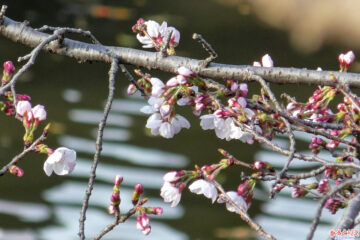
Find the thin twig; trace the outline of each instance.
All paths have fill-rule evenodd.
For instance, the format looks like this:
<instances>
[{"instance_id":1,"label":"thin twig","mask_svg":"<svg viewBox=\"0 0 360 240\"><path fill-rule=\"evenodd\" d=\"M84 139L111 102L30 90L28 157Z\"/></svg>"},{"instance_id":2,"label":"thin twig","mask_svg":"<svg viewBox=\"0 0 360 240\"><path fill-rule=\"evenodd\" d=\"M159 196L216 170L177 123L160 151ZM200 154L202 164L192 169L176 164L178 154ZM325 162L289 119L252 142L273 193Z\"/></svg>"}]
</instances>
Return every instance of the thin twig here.
<instances>
[{"instance_id":1,"label":"thin twig","mask_svg":"<svg viewBox=\"0 0 360 240\"><path fill-rule=\"evenodd\" d=\"M12 165L17 164L17 162L21 159L28 153L35 150L37 145L45 140L47 136L47 131L43 131L42 135L33 142L29 147L24 149L21 153L17 155L5 166L0 169L0 176L4 175Z\"/></svg>"},{"instance_id":2,"label":"thin twig","mask_svg":"<svg viewBox=\"0 0 360 240\"><path fill-rule=\"evenodd\" d=\"M88 206L89 199L92 192L93 186L95 182L96 174L96 169L99 162L102 149L103 133L112 104L114 96L115 86L115 78L118 68L118 59L114 58L112 62L111 67L109 71L109 91L107 101L104 110L104 114L102 119L99 124L97 137L96 144L96 151L94 155L94 158L90 173L88 185L83 201L82 208L80 213L79 226L79 232L78 234L81 240L85 240L85 227L86 213Z\"/></svg>"},{"instance_id":3,"label":"thin twig","mask_svg":"<svg viewBox=\"0 0 360 240\"><path fill-rule=\"evenodd\" d=\"M310 230L310 232L307 237L306 239L309 240L313 239L314 234L316 230L318 223L319 223L323 208L329 198L341 190L345 187L346 187L353 184L358 183L360 182L360 178L356 178L358 179L350 179L345 181L338 185L323 197L320 202L315 216L312 223Z\"/></svg>"},{"instance_id":4,"label":"thin twig","mask_svg":"<svg viewBox=\"0 0 360 240\"><path fill-rule=\"evenodd\" d=\"M167 54L167 50L169 46L171 38L171 36L173 32L172 30L168 31L167 32L167 33L165 37L165 41L164 39L165 44L161 47L160 51L161 57L165 57L169 54Z\"/></svg>"},{"instance_id":5,"label":"thin twig","mask_svg":"<svg viewBox=\"0 0 360 240\"><path fill-rule=\"evenodd\" d=\"M215 60L218 56L214 49L212 47L200 34L194 33L192 37L193 39L198 41L198 42L202 44L203 48L209 53L209 57L204 60L203 61L201 65L202 68L206 68L211 62Z\"/></svg>"},{"instance_id":6,"label":"thin twig","mask_svg":"<svg viewBox=\"0 0 360 240\"><path fill-rule=\"evenodd\" d=\"M124 64L120 64L120 66L121 70L131 83L135 85L137 89L138 90L140 91L142 96L146 96L146 94L143 88L138 85L134 78L127 69Z\"/></svg>"},{"instance_id":7,"label":"thin twig","mask_svg":"<svg viewBox=\"0 0 360 240\"><path fill-rule=\"evenodd\" d=\"M90 39L92 42L92 43L96 44L101 45L101 44L93 34L89 31L84 30L75 28L63 27L55 27L44 25L43 27L35 29L37 31L43 32L46 31L54 31L61 30L65 32L63 33L72 33L79 34Z\"/></svg>"},{"instance_id":8,"label":"thin twig","mask_svg":"<svg viewBox=\"0 0 360 240\"><path fill-rule=\"evenodd\" d=\"M0 94L1 96L4 92L6 90L10 87L15 85L18 78L32 66L35 62L35 60L38 55L43 47L47 44L57 39L59 35L59 33L54 33L54 35L51 35L43 41L35 48L31 51L31 56L25 65L23 65L19 71L17 71L9 82L0 88Z\"/></svg>"},{"instance_id":9,"label":"thin twig","mask_svg":"<svg viewBox=\"0 0 360 240\"><path fill-rule=\"evenodd\" d=\"M213 184L218 190L222 195L225 201L229 204L234 208L236 209L236 213L237 213L240 215L241 219L245 221L251 228L255 230L255 232L266 239L275 240L276 238L272 236L272 235L265 232L260 225L253 221L247 213L235 203L234 203L224 190L221 185L214 180L212 181L207 178L206 179L206 180Z\"/></svg>"}]
</instances>

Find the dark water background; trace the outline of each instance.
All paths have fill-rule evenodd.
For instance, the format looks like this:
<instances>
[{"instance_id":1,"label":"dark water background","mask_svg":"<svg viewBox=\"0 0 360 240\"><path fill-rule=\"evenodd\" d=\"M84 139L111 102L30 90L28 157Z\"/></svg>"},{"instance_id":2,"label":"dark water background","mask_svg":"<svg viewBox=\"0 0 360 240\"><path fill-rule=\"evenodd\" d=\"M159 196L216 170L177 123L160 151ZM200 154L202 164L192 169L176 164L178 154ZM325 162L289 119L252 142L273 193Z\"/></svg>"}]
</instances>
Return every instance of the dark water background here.
<instances>
[{"instance_id":1,"label":"dark water background","mask_svg":"<svg viewBox=\"0 0 360 240\"><path fill-rule=\"evenodd\" d=\"M75 60L42 52L31 70L24 75L17 85L17 93L28 93L32 98L32 104L44 104L48 112L48 120L53 123L52 133L47 140L48 145L54 148L64 145L77 150L80 161L73 175L62 177L54 175L48 178L42 170L44 156L30 154L19 164L25 171L24 177L19 179L8 174L2 177L0 183L0 230L4 231L0 239L76 239L77 224L82 196L85 190L95 138L96 116L100 116L107 92L107 73L109 66L102 63L78 64ZM204 0L190 1L174 1L146 0L124 1L9 0L0 2L8 5L7 16L18 21L29 20L32 27L39 27L43 25L77 27L90 30L103 44L141 48L130 28L139 17L161 21L165 20L181 32L181 40L177 50L178 55L196 58L206 57L206 53L191 37L194 32L202 34L220 55L216 62L236 64L250 64L255 60L259 61L265 53L269 53L277 66L337 69L336 55L340 52L339 47L326 46L312 55L305 55L290 48L286 33L269 28L250 14L241 14L238 8L224 5L219 1ZM119 75L116 84L116 99L104 152L100 165L97 194L90 202L89 223L86 228L92 233L93 228L101 228L111 221L106 212L113 176L118 173L125 175L124 188L128 199L132 187L141 176L136 171L144 171L146 195L159 200L159 186L162 174L171 169L191 168L195 165L212 164L222 159L215 149L222 147L244 161L251 162L261 147L257 144L250 146L236 141L226 142L218 140L213 131L201 131L198 120L192 117L190 110L179 110L191 120L192 129L183 131L170 140L149 136L144 129L147 116L131 113L134 103L138 106L145 102L138 99L130 99L123 93L128 83L123 75ZM223 210L224 206L216 204L212 206L209 200L184 191L180 208L162 219L152 219L161 225L153 225L154 236L149 239L166 239L170 236L176 236L180 239L250 239L251 235L246 225L235 215ZM21 151L22 125L2 115L0 119L0 164L5 164L17 153ZM9 60L16 62L17 57L26 55L30 49L0 37L0 63ZM300 99L308 97L314 87L302 86L273 86L277 93L286 91ZM239 183L241 169L230 169L220 178L226 189L235 189ZM127 228L115 231L110 239L147 239L136 230L134 223ZM263 209L267 197L259 194L250 210L250 216L274 216ZM138 159L136 154L153 156L154 162ZM153 71L154 75L166 80L170 75ZM250 93L256 92L258 86L249 84ZM132 237L123 234L129 231L134 233ZM156 235L157 226L163 234ZM306 148L305 142L300 143L300 148ZM126 172L132 180L127 183ZM23 235L10 238L15 233ZM99 12L105 14L101 18Z\"/></svg>"}]
</instances>

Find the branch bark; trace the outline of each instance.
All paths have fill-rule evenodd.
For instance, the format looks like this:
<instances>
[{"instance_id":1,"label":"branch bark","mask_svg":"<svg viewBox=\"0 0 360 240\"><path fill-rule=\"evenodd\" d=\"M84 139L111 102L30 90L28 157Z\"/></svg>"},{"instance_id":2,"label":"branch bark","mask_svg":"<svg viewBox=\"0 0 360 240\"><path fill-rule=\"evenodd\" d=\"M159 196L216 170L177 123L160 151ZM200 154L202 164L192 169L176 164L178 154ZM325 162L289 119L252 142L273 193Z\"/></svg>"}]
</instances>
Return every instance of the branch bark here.
<instances>
[{"instance_id":1,"label":"branch bark","mask_svg":"<svg viewBox=\"0 0 360 240\"><path fill-rule=\"evenodd\" d=\"M156 69L175 74L179 66L186 66L202 77L217 79L231 79L243 81L252 81L250 77L253 74L257 75L269 82L285 84L286 83L300 83L320 85L334 85L331 79L330 73L334 74L337 79L353 87L360 88L360 74L350 73L342 73L335 71L320 71L292 68L270 68L254 67L247 65L232 65L216 63L210 63L208 67L202 67L203 60L193 59L184 57L174 56L162 57L160 53L121 47L105 46L77 41L65 38L62 47L53 42L46 45L43 49L53 53L70 57L82 62L95 61L111 63L112 59L106 51L110 51L118 57L121 63L133 65L150 69ZM26 23L21 23L4 16L3 23L0 27L0 34L5 37L33 48L37 46L50 35L33 29Z\"/></svg>"}]
</instances>

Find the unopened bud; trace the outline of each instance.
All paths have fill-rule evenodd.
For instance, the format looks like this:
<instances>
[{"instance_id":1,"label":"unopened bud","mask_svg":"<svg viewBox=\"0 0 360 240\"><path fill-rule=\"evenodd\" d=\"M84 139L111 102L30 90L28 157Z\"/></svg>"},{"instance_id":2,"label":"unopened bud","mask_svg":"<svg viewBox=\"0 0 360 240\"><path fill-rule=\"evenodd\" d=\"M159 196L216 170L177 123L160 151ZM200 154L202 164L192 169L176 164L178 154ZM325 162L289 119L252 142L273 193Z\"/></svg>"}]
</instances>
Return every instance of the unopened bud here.
<instances>
[{"instance_id":1,"label":"unopened bud","mask_svg":"<svg viewBox=\"0 0 360 240\"><path fill-rule=\"evenodd\" d=\"M3 65L4 68L4 72L9 75L11 75L15 72L15 68L12 62L13 61L6 61Z\"/></svg>"},{"instance_id":2,"label":"unopened bud","mask_svg":"<svg viewBox=\"0 0 360 240\"><path fill-rule=\"evenodd\" d=\"M132 201L133 205L136 205L138 202L140 197L144 190L143 191L143 186L140 184L136 184L134 188L134 191L132 197Z\"/></svg>"},{"instance_id":3,"label":"unopened bud","mask_svg":"<svg viewBox=\"0 0 360 240\"><path fill-rule=\"evenodd\" d=\"M118 188L120 185L123 181L123 176L119 175L116 175L115 180L114 178L114 183Z\"/></svg>"}]
</instances>

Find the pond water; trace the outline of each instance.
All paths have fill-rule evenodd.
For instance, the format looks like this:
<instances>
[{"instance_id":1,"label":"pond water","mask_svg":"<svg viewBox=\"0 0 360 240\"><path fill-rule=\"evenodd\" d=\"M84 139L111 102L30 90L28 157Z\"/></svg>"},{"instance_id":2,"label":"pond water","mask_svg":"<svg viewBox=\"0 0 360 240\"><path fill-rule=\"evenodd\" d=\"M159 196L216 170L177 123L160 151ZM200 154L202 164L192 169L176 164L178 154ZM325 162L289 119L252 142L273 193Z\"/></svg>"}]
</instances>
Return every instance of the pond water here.
<instances>
[{"instance_id":1,"label":"pond water","mask_svg":"<svg viewBox=\"0 0 360 240\"><path fill-rule=\"evenodd\" d=\"M145 130L146 116L138 111L147 102L138 96L128 98L125 93L127 81L123 75L118 75L116 85L116 97L104 135L104 143L101 161L97 173L97 181L90 202L86 225L86 236L92 237L113 220L106 210L112 189L113 176L120 173L125 177L121 188L122 212L130 208L132 188L137 183L143 183L146 196L151 197L147 206L162 206L165 214L151 218L152 232L146 238L135 227L134 218L121 225L104 239L172 239L176 240L197 239L256 239L248 228L237 216L226 211L223 205L216 204L212 205L209 200L184 191L181 204L174 209L163 203L159 195L163 174L171 169L191 169L195 165L210 164L222 159L215 149L224 148L243 161L251 162L255 159L268 161L278 168L282 167L282 157L257 144L250 146L236 141L224 142L217 139L214 132L201 130L197 119L191 117L191 110L181 110L191 121L191 130L184 130L174 138L169 140L150 136ZM79 213L95 148L94 143L98 121L102 116L102 110L107 92L107 76L108 66L102 63L78 64L73 59L42 53L35 64L18 83L17 92L31 94L33 104L44 104L48 111L48 120L52 122L52 131L47 141L51 147L65 146L77 150L78 162L74 173L66 177L55 176L47 177L42 170L44 156L30 154L20 164L26 174L20 179L7 175L0 179L0 240L29 239L77 239ZM20 21L28 19L33 27L48 25L88 28L103 44L141 48L131 31L131 27L140 16L146 19L164 20L179 29L182 35L176 54L196 58L206 57L206 53L191 37L193 32L200 33L209 41L219 54L218 62L237 64L250 64L266 53L271 54L276 65L283 66L337 68L337 48L325 47L310 56L295 51L289 46L286 34L269 28L245 11L212 0L182 1L145 0L125 1L101 1L61 0L3 1L8 7L7 16ZM285 191L272 201L267 201L267 186L258 186L250 213L268 231L281 239L304 239L317 206L313 200L290 199L290 191ZM1 115L0 164L4 164L21 150L22 126ZM27 54L30 49L0 37L0 62L8 60L16 61L17 57ZM221 176L226 189L235 189L239 183L241 169L231 169ZM334 216L325 212L316 238L323 239L328 236L329 229L341 212ZM298 86L275 86L275 92L298 93ZM298 134L299 148L306 150L306 142L311 137ZM293 162L291 171L298 171L305 168L302 162ZM170 75L153 71L152 75L168 80ZM285 136L274 140L283 145L287 144ZM257 86L249 84L250 94L256 92ZM310 91L313 87L304 86L301 91ZM330 62L328 56L335 56ZM299 99L307 98L302 94Z\"/></svg>"}]
</instances>

